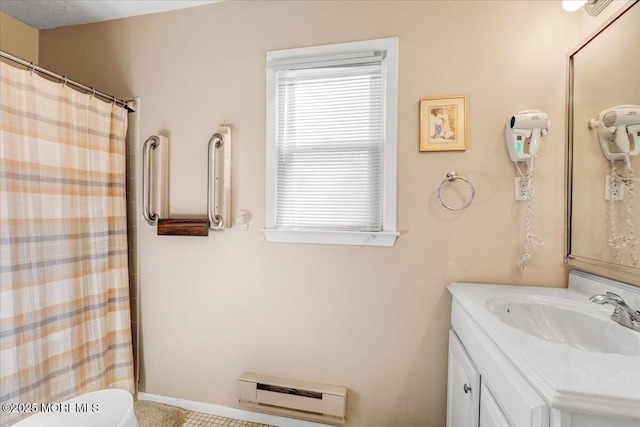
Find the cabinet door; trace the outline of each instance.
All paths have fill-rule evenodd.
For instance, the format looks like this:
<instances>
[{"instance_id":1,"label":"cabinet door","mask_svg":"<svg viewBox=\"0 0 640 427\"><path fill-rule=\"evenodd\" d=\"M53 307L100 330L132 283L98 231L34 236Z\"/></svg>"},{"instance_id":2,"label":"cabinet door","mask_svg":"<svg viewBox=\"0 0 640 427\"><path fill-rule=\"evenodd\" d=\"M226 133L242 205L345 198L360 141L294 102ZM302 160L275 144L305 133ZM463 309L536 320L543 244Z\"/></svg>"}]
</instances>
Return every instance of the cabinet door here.
<instances>
[{"instance_id":1,"label":"cabinet door","mask_svg":"<svg viewBox=\"0 0 640 427\"><path fill-rule=\"evenodd\" d=\"M489 389L487 387L484 383L481 386L480 411L480 427L510 427L510 425Z\"/></svg>"},{"instance_id":2,"label":"cabinet door","mask_svg":"<svg viewBox=\"0 0 640 427\"><path fill-rule=\"evenodd\" d=\"M461 343L454 332L450 330L449 338L448 375L447 408L447 427L475 427L479 425L480 386L480 375Z\"/></svg>"}]
</instances>

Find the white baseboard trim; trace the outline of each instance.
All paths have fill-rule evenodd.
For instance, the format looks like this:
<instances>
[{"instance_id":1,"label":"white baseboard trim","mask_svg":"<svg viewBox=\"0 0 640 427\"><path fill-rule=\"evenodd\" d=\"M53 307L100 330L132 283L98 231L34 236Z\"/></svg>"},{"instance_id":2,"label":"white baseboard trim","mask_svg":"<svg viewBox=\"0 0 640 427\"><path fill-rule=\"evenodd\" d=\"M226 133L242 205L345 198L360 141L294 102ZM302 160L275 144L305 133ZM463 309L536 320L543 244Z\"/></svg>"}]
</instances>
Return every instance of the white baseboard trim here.
<instances>
[{"instance_id":1,"label":"white baseboard trim","mask_svg":"<svg viewBox=\"0 0 640 427\"><path fill-rule=\"evenodd\" d=\"M334 427L323 424L307 421L294 419L273 415L260 413L213 404L193 401L164 396L156 395L138 391L137 396L138 400L145 400L179 407L187 410L199 412L246 421L264 424L279 427Z\"/></svg>"}]
</instances>

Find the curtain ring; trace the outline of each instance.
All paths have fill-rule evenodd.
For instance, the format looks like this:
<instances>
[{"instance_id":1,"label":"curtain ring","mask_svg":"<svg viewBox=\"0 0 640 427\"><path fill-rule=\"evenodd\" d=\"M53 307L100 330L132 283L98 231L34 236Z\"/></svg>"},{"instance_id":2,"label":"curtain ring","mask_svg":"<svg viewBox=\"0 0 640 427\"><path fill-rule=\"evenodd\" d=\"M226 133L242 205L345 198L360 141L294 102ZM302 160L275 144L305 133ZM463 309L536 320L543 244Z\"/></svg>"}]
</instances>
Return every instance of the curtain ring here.
<instances>
[{"instance_id":1,"label":"curtain ring","mask_svg":"<svg viewBox=\"0 0 640 427\"><path fill-rule=\"evenodd\" d=\"M35 71L35 66L34 62L30 62L30 76L32 76L34 71Z\"/></svg>"},{"instance_id":2,"label":"curtain ring","mask_svg":"<svg viewBox=\"0 0 640 427\"><path fill-rule=\"evenodd\" d=\"M475 196L475 188L472 183L465 178L458 175L456 171L451 171L446 174L446 178L442 181L438 187L437 192L437 197L440 204L447 209L453 211L461 211L469 207L474 200ZM449 182L453 182L457 180L459 179L467 183L471 191L471 196L469 201L462 206L458 208L453 208L444 203L441 197L441 191L444 185Z\"/></svg>"},{"instance_id":3,"label":"curtain ring","mask_svg":"<svg viewBox=\"0 0 640 427\"><path fill-rule=\"evenodd\" d=\"M66 76L63 76L64 79L63 82L62 86L65 87L67 83L68 79Z\"/></svg>"},{"instance_id":4,"label":"curtain ring","mask_svg":"<svg viewBox=\"0 0 640 427\"><path fill-rule=\"evenodd\" d=\"M95 88L91 88L92 90L92 92L90 98L91 100L95 95L96 91Z\"/></svg>"}]
</instances>

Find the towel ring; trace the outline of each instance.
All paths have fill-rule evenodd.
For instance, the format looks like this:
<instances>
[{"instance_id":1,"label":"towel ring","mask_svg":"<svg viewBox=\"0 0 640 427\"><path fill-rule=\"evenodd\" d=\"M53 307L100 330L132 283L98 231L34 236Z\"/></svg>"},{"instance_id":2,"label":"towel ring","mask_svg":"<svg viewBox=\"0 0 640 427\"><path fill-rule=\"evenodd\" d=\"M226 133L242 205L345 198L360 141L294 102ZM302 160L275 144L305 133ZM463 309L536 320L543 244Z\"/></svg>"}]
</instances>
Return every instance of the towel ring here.
<instances>
[{"instance_id":1,"label":"towel ring","mask_svg":"<svg viewBox=\"0 0 640 427\"><path fill-rule=\"evenodd\" d=\"M475 188L472 183L465 178L458 175L456 171L451 171L446 174L446 178L442 181L438 187L437 191L437 195L439 203L445 208L452 211L460 211L465 209L469 207L474 200L475 196ZM441 191L444 185L449 182L453 182L459 179L467 183L471 190L471 197L469 201L465 204L459 208L455 208L451 207L444 203L441 197Z\"/></svg>"}]
</instances>

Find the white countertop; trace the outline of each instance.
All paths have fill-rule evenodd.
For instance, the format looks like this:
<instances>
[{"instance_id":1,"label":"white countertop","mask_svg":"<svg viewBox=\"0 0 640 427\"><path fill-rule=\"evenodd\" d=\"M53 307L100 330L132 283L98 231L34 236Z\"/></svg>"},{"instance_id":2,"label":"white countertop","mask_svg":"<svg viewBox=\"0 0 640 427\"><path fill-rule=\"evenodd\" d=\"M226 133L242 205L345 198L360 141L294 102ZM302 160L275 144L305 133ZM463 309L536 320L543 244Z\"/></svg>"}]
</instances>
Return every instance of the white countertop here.
<instances>
[{"instance_id":1,"label":"white countertop","mask_svg":"<svg viewBox=\"0 0 640 427\"><path fill-rule=\"evenodd\" d=\"M600 293L609 290L623 295L629 295L620 287L609 288L605 283L591 283L587 286L572 286L570 280L570 288L549 288L461 283L451 283L448 288L453 297L478 325L483 329L498 348L531 386L550 407L566 411L640 418L640 357L608 353L596 353L549 341L523 332L502 322L486 308L486 302L495 297L535 295L563 299L583 305L586 312L608 319L613 309L610 305L602 306L587 301L592 294L581 292L577 289L588 291L595 289ZM640 344L640 333L630 330L626 336ZM640 293L640 289L630 288L632 296L627 301L630 305L637 300L636 292Z\"/></svg>"}]
</instances>

